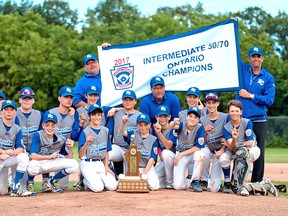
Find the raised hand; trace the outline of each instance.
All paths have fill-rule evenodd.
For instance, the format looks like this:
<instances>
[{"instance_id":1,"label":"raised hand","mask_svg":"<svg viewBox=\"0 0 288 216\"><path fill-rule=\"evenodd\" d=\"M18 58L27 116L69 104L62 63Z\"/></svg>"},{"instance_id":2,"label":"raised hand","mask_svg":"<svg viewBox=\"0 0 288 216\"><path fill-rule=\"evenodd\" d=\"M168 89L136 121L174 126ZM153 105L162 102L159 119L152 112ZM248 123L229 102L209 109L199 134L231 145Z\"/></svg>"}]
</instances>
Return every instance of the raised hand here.
<instances>
[{"instance_id":1,"label":"raised hand","mask_svg":"<svg viewBox=\"0 0 288 216\"><path fill-rule=\"evenodd\" d=\"M198 109L202 111L204 108L204 106L202 102L201 101L200 99L198 102L197 108L198 106Z\"/></svg>"},{"instance_id":2,"label":"raised hand","mask_svg":"<svg viewBox=\"0 0 288 216\"><path fill-rule=\"evenodd\" d=\"M90 131L87 136L86 141L89 145L90 144L95 140L95 136L94 138L90 133Z\"/></svg>"},{"instance_id":3,"label":"raised hand","mask_svg":"<svg viewBox=\"0 0 288 216\"><path fill-rule=\"evenodd\" d=\"M159 123L159 119L157 116L157 122L153 125L154 127L154 129L157 134L161 133L161 129L162 129L161 125Z\"/></svg>"},{"instance_id":4,"label":"raised hand","mask_svg":"<svg viewBox=\"0 0 288 216\"><path fill-rule=\"evenodd\" d=\"M72 107L69 108L69 114L68 112L69 116L74 116L75 112L75 109Z\"/></svg>"},{"instance_id":5,"label":"raised hand","mask_svg":"<svg viewBox=\"0 0 288 216\"><path fill-rule=\"evenodd\" d=\"M208 124L205 128L205 131L207 135L214 129L214 127Z\"/></svg>"},{"instance_id":6,"label":"raised hand","mask_svg":"<svg viewBox=\"0 0 288 216\"><path fill-rule=\"evenodd\" d=\"M128 122L128 115L129 114L125 115L122 117L122 121L124 124Z\"/></svg>"},{"instance_id":7,"label":"raised hand","mask_svg":"<svg viewBox=\"0 0 288 216\"><path fill-rule=\"evenodd\" d=\"M71 139L67 138L66 141L66 146L70 149L72 149L74 144L74 141Z\"/></svg>"},{"instance_id":8,"label":"raised hand","mask_svg":"<svg viewBox=\"0 0 288 216\"><path fill-rule=\"evenodd\" d=\"M234 127L231 134L233 139L237 140L239 134L239 130L237 129L235 128L237 127Z\"/></svg>"}]
</instances>

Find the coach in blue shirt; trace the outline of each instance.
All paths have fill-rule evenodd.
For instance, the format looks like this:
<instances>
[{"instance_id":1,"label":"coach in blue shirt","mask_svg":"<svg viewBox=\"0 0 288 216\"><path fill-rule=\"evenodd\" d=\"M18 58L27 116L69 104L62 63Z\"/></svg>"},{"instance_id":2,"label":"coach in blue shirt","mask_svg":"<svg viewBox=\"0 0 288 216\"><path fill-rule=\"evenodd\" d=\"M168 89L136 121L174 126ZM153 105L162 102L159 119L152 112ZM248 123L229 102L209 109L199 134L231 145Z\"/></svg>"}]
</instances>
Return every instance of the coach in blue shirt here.
<instances>
[{"instance_id":1,"label":"coach in blue shirt","mask_svg":"<svg viewBox=\"0 0 288 216\"><path fill-rule=\"evenodd\" d=\"M165 105L168 106L171 112L171 120L172 120L177 117L179 117L179 113L181 109L180 103L178 97L174 94L170 92L166 92L165 89L165 84L163 78L158 76L156 76L151 79L150 84L152 93L151 93L144 97L143 98L140 103L140 112L147 114L150 118L152 124L156 123L156 116L155 118L157 107L161 105Z\"/></svg>"},{"instance_id":2,"label":"coach in blue shirt","mask_svg":"<svg viewBox=\"0 0 288 216\"><path fill-rule=\"evenodd\" d=\"M267 111L268 107L272 105L274 101L275 94L275 90L274 77L267 71L262 67L262 62L264 61L263 52L261 48L257 46L253 46L249 51L249 60L250 64L245 64L243 61L241 67L242 65L243 88L236 94L236 99L241 101L243 105L243 112L242 116L251 120L253 124L253 130L256 136L257 145L261 150L261 154L259 158L255 161L252 174L251 182L259 182L263 180L264 170L264 150L266 131Z\"/></svg>"}]
</instances>

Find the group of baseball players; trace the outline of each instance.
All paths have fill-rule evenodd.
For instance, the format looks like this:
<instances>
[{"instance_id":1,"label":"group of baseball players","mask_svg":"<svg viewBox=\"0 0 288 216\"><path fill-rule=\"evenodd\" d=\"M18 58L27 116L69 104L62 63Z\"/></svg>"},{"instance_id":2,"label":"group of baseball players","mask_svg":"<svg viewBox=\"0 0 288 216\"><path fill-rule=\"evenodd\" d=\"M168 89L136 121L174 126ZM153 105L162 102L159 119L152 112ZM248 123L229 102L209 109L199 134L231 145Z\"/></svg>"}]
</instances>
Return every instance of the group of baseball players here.
<instances>
[{"instance_id":1,"label":"group of baseball players","mask_svg":"<svg viewBox=\"0 0 288 216\"><path fill-rule=\"evenodd\" d=\"M252 122L248 119L242 118L242 103L237 100L231 100L227 106L227 113L219 112L220 99L216 93L212 92L205 95L203 105L200 99L202 94L197 87L192 87L187 90L186 96L188 108L181 111L180 102L175 94L165 91L165 83L162 77L156 76L151 79L150 83L151 93L143 98L140 103L140 111L136 110L137 98L136 93L131 90L124 90L122 97L122 104L118 107L108 107L100 106L101 84L98 59L94 54L84 55L83 64L86 71L84 76L77 82L75 89L68 86L63 86L58 93L59 106L51 109L43 113L32 108L35 101L35 91L29 87L21 88L19 100L20 107L12 100L7 99L4 93L0 91L0 105L1 109L0 128L0 195L10 194L12 196L27 196L36 195L34 184L34 177L40 174L42 178L42 193L51 191L61 193L68 188L69 175L79 171L79 180L74 186L79 190L90 190L94 192L99 192L105 190L113 191L117 190L119 176L126 173L128 168L125 153L132 141L132 135L136 138L133 141L141 153L141 158L139 166L140 177L148 180L149 190L157 190L161 188L178 190L183 189L188 189L194 192L210 191L215 192L234 193L244 196L257 193L262 194L271 193L278 197L278 191L269 179L254 183L247 183L246 178L249 167L259 156L261 151L258 147L252 127ZM78 155L80 163L73 159L73 147L78 141ZM224 184L222 185L222 176L224 176Z\"/></svg>"}]
</instances>

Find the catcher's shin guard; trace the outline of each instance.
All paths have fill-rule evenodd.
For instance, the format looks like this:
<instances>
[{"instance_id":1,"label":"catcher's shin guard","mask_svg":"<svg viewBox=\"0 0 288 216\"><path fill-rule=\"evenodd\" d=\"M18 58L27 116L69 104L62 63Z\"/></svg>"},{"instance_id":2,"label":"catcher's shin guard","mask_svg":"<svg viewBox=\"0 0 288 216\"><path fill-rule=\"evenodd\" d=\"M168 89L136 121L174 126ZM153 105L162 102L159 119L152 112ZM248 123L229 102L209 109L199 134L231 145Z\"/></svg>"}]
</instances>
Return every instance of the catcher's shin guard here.
<instances>
[{"instance_id":1,"label":"catcher's shin guard","mask_svg":"<svg viewBox=\"0 0 288 216\"><path fill-rule=\"evenodd\" d=\"M249 152L248 148L245 146L240 146L242 147L237 147L235 150L235 157L234 161L235 165L235 173L237 177L238 182L238 186L243 186L244 180L246 176L248 168L248 164L246 160L247 157Z\"/></svg>"}]
</instances>

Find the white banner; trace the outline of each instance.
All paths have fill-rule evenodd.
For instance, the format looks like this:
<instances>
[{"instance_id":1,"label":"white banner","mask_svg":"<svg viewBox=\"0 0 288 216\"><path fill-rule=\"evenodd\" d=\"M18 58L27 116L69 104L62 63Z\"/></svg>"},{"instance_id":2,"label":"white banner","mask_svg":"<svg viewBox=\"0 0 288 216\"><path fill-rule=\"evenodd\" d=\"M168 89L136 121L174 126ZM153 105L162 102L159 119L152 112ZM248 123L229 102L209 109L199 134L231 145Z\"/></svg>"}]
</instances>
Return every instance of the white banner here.
<instances>
[{"instance_id":1,"label":"white banner","mask_svg":"<svg viewBox=\"0 0 288 216\"><path fill-rule=\"evenodd\" d=\"M163 77L166 91L187 91L188 88L193 86L197 87L202 91L235 91L239 89L241 78L239 72L240 65L239 58L238 23L234 19L230 19L221 23L184 33L163 38L140 42L122 45L116 45L106 48L98 47L98 52L101 71L102 87L101 100L103 105L112 106L121 104L123 91L129 89L135 91L138 99L150 93L150 79L157 75Z\"/></svg>"}]
</instances>

